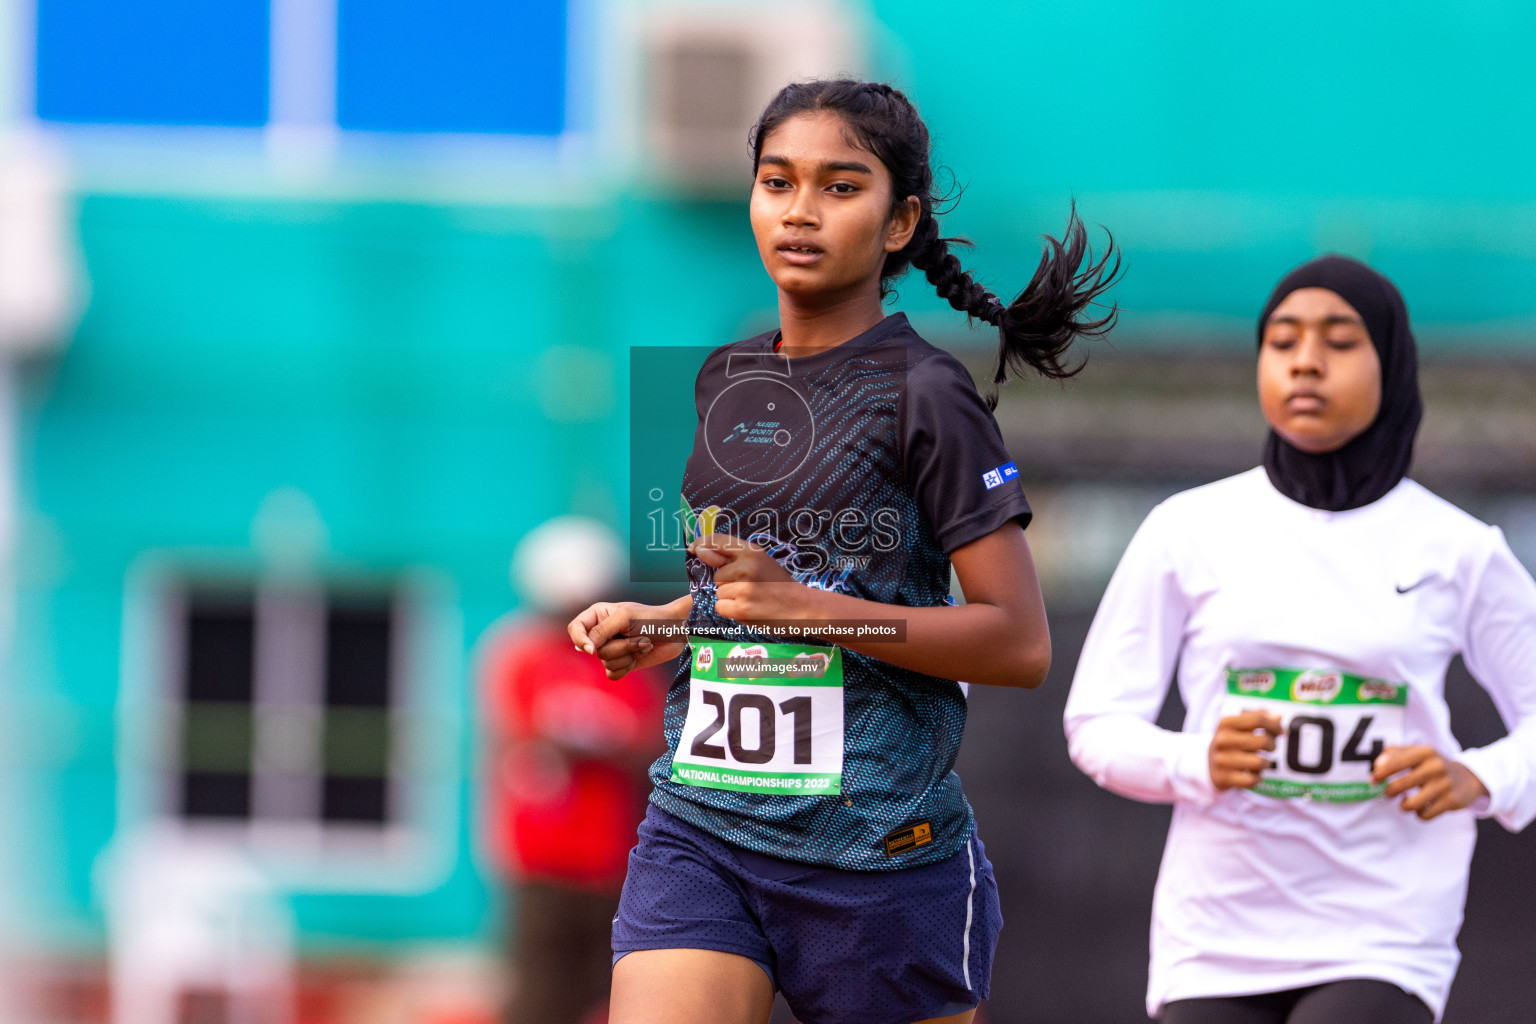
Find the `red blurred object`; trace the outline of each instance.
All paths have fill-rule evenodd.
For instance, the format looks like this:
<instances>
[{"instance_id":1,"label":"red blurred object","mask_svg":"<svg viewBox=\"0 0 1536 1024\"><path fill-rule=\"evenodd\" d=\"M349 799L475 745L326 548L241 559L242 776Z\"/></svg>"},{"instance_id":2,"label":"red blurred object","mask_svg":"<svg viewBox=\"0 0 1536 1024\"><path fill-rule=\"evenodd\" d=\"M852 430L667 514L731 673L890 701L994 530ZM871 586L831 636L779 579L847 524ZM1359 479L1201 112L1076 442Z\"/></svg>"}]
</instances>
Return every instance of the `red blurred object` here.
<instances>
[{"instance_id":1,"label":"red blurred object","mask_svg":"<svg viewBox=\"0 0 1536 1024\"><path fill-rule=\"evenodd\" d=\"M507 629L493 639L486 659L484 684L489 725L498 739L490 788L489 836L499 863L511 877L616 893L623 880L650 785L643 770L648 759L661 752L661 714L665 683L653 669L630 673L609 681L598 658L575 650L562 625L542 623Z\"/></svg>"}]
</instances>

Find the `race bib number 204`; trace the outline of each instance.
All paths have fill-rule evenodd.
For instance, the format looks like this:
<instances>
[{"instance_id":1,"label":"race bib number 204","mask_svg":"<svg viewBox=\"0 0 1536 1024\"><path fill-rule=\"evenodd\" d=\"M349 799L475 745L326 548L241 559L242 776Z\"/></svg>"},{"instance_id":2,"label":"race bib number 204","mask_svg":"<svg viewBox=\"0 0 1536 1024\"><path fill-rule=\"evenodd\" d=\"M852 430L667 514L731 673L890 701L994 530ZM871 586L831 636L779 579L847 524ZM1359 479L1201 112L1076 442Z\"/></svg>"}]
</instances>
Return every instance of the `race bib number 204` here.
<instances>
[{"instance_id":1,"label":"race bib number 204","mask_svg":"<svg viewBox=\"0 0 1536 1024\"><path fill-rule=\"evenodd\" d=\"M690 638L691 675L688 714L673 758L672 781L687 785L773 795L828 795L840 793L843 752L843 667L839 648L774 643L750 644L694 636Z\"/></svg>"},{"instance_id":2,"label":"race bib number 204","mask_svg":"<svg viewBox=\"0 0 1536 1024\"><path fill-rule=\"evenodd\" d=\"M1227 688L1222 707L1223 717L1258 708L1280 716L1285 735L1278 737L1273 766L1264 770L1253 792L1276 798L1304 797L1331 802L1351 802L1376 798L1386 785L1370 782L1371 765L1386 746L1402 744L1408 693L1407 685L1351 675L1337 670L1268 668L1228 669Z\"/></svg>"}]
</instances>

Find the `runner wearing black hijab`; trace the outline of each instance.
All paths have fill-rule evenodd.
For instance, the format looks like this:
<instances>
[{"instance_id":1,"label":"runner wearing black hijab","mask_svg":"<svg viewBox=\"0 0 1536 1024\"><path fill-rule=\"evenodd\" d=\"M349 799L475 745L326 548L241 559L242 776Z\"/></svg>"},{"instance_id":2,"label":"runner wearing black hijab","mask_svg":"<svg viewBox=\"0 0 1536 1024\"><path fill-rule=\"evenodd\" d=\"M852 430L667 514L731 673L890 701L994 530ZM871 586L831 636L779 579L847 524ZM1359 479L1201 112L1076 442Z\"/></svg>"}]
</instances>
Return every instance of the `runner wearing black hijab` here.
<instances>
[{"instance_id":1,"label":"runner wearing black hijab","mask_svg":"<svg viewBox=\"0 0 1536 1024\"><path fill-rule=\"evenodd\" d=\"M1423 411L1418 385L1416 348L1402 297L1390 281L1363 264L1343 256L1324 256L1297 267L1276 286L1259 319L1259 343L1262 351L1265 329L1278 306L1291 294L1303 288L1323 288L1343 298L1362 319L1380 364L1381 414L1362 432L1335 451L1313 452L1294 446L1272 428L1265 445L1264 466L1271 482L1282 494L1303 505L1329 511L1343 511L1372 503L1390 491L1408 473L1415 437Z\"/></svg>"},{"instance_id":2,"label":"runner wearing black hijab","mask_svg":"<svg viewBox=\"0 0 1536 1024\"><path fill-rule=\"evenodd\" d=\"M1389 280L1357 261L1329 255L1298 267L1277 285L1259 320L1260 405L1271 428L1262 468L1176 495L1154 509L1129 545L1100 606L1082 655L1064 716L1072 758L1096 782L1127 797L1176 805L1154 899L1147 1010L1170 1024L1423 1024L1440 1016L1459 960L1457 945L1477 816L1494 816L1513 831L1536 819L1536 586L1500 534L1406 478L1421 412L1415 348L1403 299ZM1443 690L1446 667L1457 654L1493 698L1511 733L1486 747L1462 750L1452 735ZM1175 667L1187 718L1178 733L1154 725Z\"/></svg>"}]
</instances>

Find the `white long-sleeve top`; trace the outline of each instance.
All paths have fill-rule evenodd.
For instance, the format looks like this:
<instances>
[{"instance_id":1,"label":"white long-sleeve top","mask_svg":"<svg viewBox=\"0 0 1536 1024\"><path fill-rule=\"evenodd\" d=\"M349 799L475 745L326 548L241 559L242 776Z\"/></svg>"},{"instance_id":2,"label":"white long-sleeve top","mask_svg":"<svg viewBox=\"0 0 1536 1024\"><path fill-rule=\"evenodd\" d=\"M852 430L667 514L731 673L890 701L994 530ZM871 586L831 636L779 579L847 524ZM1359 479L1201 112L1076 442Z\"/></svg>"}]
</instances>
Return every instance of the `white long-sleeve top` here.
<instances>
[{"instance_id":1,"label":"white long-sleeve top","mask_svg":"<svg viewBox=\"0 0 1536 1024\"><path fill-rule=\"evenodd\" d=\"M1407 479L1371 505L1341 512L1315 510L1280 495L1261 468L1175 495L1153 510L1132 540L1107 589L1082 652L1064 716L1071 757L1098 784L1130 798L1176 805L1154 897L1147 1006L1155 1017L1168 1000L1276 991L1358 976L1389 981L1422 998L1440 1018L1459 959L1455 938L1461 924L1477 813L1518 831L1536 816L1536 584L1512 554L1501 534ZM1408 686L1397 743L1429 745L1473 770L1491 795L1473 808L1424 822L1384 798L1338 803L1213 788L1206 755L1220 717L1233 711L1228 669L1315 668ZM1446 668L1457 653L1489 694L1511 732L1496 743L1463 751L1452 735L1443 690ZM1187 719L1178 733L1154 725L1175 668ZM1315 746L1300 758L1311 765L1321 756Z\"/></svg>"}]
</instances>

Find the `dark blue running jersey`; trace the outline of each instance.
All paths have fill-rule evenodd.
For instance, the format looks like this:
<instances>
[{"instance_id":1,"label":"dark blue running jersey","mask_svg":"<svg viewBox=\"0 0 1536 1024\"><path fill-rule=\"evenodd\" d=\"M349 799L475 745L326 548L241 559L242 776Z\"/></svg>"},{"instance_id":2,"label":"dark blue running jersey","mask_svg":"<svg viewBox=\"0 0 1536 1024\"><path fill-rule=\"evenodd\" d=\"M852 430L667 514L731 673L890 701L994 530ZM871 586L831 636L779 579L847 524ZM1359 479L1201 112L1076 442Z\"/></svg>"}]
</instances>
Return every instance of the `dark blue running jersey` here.
<instances>
[{"instance_id":1,"label":"dark blue running jersey","mask_svg":"<svg viewBox=\"0 0 1536 1024\"><path fill-rule=\"evenodd\" d=\"M701 368L695 389L699 423L683 480L683 497L693 510L719 505L716 529L760 543L801 583L885 604L921 607L952 604L950 552L1015 520L1026 526L1032 514L994 419L959 360L921 339L900 313L837 347L799 358L773 351L777 331L716 349ZM966 698L958 682L915 672L843 649L843 741L841 793L814 795L742 792L673 782L672 762L689 709L692 657L685 660L666 697L665 730L670 750L651 767L652 803L735 846L771 856L850 870L893 870L940 861L960 850L973 830L973 816L954 769L966 719ZM757 635L716 612L712 569L690 556L691 633L782 642L785 638Z\"/></svg>"}]
</instances>

